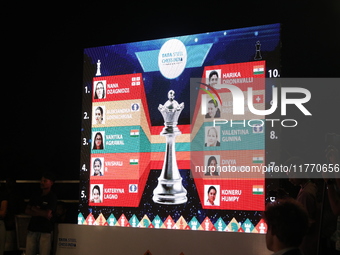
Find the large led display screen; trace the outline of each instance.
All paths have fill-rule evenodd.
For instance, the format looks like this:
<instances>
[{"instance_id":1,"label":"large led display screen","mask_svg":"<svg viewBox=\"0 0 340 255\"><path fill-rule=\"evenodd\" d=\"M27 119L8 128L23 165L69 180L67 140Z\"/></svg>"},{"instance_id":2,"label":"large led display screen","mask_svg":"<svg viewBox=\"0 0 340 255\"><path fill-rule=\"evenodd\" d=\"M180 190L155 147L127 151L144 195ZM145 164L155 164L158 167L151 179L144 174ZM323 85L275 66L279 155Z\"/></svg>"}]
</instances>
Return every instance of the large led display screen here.
<instances>
[{"instance_id":1,"label":"large led display screen","mask_svg":"<svg viewBox=\"0 0 340 255\"><path fill-rule=\"evenodd\" d=\"M266 190L271 184L266 182L265 172L255 170L276 161L278 156L272 148L278 145L279 128L262 113L272 105L272 91L275 86L274 78L280 77L280 24L267 25L121 44L89 48L84 49L83 104L80 174L80 199L78 224L175 229L264 233L267 229L260 215L265 208ZM242 98L244 103L236 104L235 98Z\"/></svg>"}]
</instances>

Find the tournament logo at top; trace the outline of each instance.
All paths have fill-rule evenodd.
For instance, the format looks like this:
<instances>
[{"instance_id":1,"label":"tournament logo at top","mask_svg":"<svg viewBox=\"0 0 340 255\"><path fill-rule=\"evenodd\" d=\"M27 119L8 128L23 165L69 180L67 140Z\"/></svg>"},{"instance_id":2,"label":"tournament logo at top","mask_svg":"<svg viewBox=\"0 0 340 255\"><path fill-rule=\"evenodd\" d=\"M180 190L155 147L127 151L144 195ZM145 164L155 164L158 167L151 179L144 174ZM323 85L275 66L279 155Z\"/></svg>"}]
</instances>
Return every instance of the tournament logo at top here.
<instances>
[{"instance_id":1,"label":"tournament logo at top","mask_svg":"<svg viewBox=\"0 0 340 255\"><path fill-rule=\"evenodd\" d=\"M178 77L184 70L186 66L187 62L187 51L185 46L180 40L176 39L170 39L164 43L159 52L158 59L158 63L159 69L161 73L165 78L170 79L174 79Z\"/></svg>"}]
</instances>

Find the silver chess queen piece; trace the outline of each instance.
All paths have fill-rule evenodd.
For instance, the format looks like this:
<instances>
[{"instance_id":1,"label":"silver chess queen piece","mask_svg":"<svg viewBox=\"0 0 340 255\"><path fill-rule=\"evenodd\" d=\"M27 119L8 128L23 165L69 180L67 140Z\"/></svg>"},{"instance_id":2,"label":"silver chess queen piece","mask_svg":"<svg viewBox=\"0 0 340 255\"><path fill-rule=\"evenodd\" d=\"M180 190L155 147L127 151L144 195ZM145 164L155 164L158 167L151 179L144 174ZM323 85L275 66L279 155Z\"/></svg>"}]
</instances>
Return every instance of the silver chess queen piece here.
<instances>
[{"instance_id":1,"label":"silver chess queen piece","mask_svg":"<svg viewBox=\"0 0 340 255\"><path fill-rule=\"evenodd\" d=\"M182 186L182 178L179 172L176 159L175 144L175 137L181 134L181 132L177 126L179 116L184 107L184 103L179 104L175 99L174 101L175 93L172 89L168 93L168 101L163 105L160 104L158 108L162 115L164 120L164 127L160 134L161 135L166 137L166 147L164 161L161 173L158 179L158 183L157 187L153 190L153 201L156 203L173 205L185 203L187 202L187 193L186 189Z\"/></svg>"}]
</instances>

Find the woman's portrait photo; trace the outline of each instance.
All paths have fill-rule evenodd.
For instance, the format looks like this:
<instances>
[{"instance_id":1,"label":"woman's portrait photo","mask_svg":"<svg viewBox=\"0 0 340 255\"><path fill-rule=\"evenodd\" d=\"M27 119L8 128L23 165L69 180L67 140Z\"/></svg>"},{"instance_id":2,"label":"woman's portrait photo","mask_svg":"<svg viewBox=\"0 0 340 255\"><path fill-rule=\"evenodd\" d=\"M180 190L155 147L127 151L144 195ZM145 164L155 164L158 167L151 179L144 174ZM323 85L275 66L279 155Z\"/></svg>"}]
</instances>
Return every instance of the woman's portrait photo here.
<instances>
[{"instance_id":1,"label":"woman's portrait photo","mask_svg":"<svg viewBox=\"0 0 340 255\"><path fill-rule=\"evenodd\" d=\"M104 137L103 133L105 132L96 132L95 134L94 132L93 141L93 145L92 149L95 150L100 150L104 149Z\"/></svg>"},{"instance_id":2,"label":"woman's portrait photo","mask_svg":"<svg viewBox=\"0 0 340 255\"><path fill-rule=\"evenodd\" d=\"M221 113L219 108L217 100L213 99L210 99L207 104L207 112L205 116L205 118L219 118L221 117Z\"/></svg>"},{"instance_id":3,"label":"woman's portrait photo","mask_svg":"<svg viewBox=\"0 0 340 255\"><path fill-rule=\"evenodd\" d=\"M101 184L97 184L95 185L91 185L91 195L90 202L93 203L102 203L102 195L103 185Z\"/></svg>"},{"instance_id":4,"label":"woman's portrait photo","mask_svg":"<svg viewBox=\"0 0 340 255\"><path fill-rule=\"evenodd\" d=\"M219 135L220 131L220 127L216 127L210 126L205 128L205 147L211 147L220 146Z\"/></svg>"},{"instance_id":5,"label":"woman's portrait photo","mask_svg":"<svg viewBox=\"0 0 340 255\"><path fill-rule=\"evenodd\" d=\"M207 83L209 85L213 87L219 83L219 78L221 75L220 76L221 71L220 69L218 70L210 70L206 71Z\"/></svg>"},{"instance_id":6,"label":"woman's portrait photo","mask_svg":"<svg viewBox=\"0 0 340 255\"><path fill-rule=\"evenodd\" d=\"M94 85L94 99L104 99L106 96L106 92L105 94L106 90L106 81L97 81Z\"/></svg>"},{"instance_id":7,"label":"woman's portrait photo","mask_svg":"<svg viewBox=\"0 0 340 255\"><path fill-rule=\"evenodd\" d=\"M212 156L213 155L208 155L206 156L205 157L206 165L206 169L205 176L219 176L220 174L220 168L218 168L220 160L220 155Z\"/></svg>"},{"instance_id":8,"label":"woman's portrait photo","mask_svg":"<svg viewBox=\"0 0 340 255\"><path fill-rule=\"evenodd\" d=\"M102 165L103 167L104 158L93 158L92 161L92 176L103 176Z\"/></svg>"},{"instance_id":9,"label":"woman's portrait photo","mask_svg":"<svg viewBox=\"0 0 340 255\"><path fill-rule=\"evenodd\" d=\"M105 108L104 106L95 106L93 109L93 122L91 123L96 124L105 124L104 116Z\"/></svg>"},{"instance_id":10,"label":"woman's portrait photo","mask_svg":"<svg viewBox=\"0 0 340 255\"><path fill-rule=\"evenodd\" d=\"M205 201L204 205L215 206L219 206L220 204L220 198L219 194L220 190L220 185L204 185L205 195L204 197Z\"/></svg>"}]
</instances>

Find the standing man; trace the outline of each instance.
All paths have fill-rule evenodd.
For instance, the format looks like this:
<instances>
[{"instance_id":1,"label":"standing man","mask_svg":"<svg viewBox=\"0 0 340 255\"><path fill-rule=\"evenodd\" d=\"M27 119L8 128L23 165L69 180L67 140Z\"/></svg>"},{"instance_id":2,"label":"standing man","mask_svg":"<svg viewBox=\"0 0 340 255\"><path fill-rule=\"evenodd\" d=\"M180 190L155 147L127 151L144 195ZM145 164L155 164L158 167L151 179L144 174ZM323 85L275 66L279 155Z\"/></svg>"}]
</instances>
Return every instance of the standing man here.
<instances>
[{"instance_id":1,"label":"standing man","mask_svg":"<svg viewBox=\"0 0 340 255\"><path fill-rule=\"evenodd\" d=\"M42 175L40 185L41 189L41 193L31 198L26 208L25 213L32 216L28 227L28 231L26 245L26 255L35 255L38 253L41 255L50 255L52 240L52 235L54 223L54 219L53 215L56 209L57 205L57 197L51 190L51 189L55 181L54 173L47 172Z\"/></svg>"}]
</instances>

